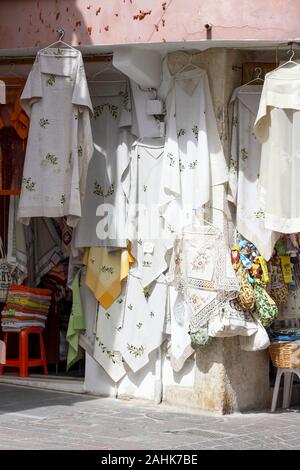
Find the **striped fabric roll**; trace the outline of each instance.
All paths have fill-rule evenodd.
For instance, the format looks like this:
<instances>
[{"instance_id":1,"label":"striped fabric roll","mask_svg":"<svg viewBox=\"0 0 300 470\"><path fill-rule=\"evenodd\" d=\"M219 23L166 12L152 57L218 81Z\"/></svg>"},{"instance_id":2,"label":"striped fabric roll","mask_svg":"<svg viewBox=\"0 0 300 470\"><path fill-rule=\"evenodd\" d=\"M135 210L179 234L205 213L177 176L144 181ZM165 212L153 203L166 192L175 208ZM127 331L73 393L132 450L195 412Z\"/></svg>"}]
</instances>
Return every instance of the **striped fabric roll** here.
<instances>
[{"instance_id":1,"label":"striped fabric roll","mask_svg":"<svg viewBox=\"0 0 300 470\"><path fill-rule=\"evenodd\" d=\"M15 285L11 285L8 293L6 305L1 312L1 327L4 332L11 331L19 331L22 329L32 327L37 327L44 329L51 302L52 291L50 289L34 288L30 288L25 286Z\"/></svg>"}]
</instances>

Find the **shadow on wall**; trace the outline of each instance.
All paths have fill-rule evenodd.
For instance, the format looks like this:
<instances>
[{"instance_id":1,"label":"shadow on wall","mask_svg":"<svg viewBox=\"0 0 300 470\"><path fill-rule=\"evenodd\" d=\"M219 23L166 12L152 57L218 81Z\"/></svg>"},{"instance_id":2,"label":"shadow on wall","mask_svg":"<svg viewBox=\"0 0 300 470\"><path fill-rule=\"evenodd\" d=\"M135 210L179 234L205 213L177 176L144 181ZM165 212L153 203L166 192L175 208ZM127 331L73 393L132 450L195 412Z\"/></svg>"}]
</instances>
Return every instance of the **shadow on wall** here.
<instances>
[{"instance_id":1,"label":"shadow on wall","mask_svg":"<svg viewBox=\"0 0 300 470\"><path fill-rule=\"evenodd\" d=\"M50 0L46 2L41 0L16 0L12 2L5 0L0 2L0 47L4 49L44 47L57 40L58 36L57 29L63 27L65 31L64 41L74 46L87 45L91 45L91 28L87 25L82 13L81 0Z\"/></svg>"}]
</instances>

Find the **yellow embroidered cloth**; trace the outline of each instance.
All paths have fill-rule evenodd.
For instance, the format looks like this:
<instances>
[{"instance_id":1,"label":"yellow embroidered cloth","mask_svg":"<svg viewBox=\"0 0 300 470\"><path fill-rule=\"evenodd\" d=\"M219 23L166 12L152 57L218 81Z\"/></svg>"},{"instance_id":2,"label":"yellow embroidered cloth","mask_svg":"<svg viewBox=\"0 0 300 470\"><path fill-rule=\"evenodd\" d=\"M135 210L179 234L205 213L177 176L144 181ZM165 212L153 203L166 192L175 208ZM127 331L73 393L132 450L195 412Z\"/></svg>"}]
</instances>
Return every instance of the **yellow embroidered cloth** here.
<instances>
[{"instance_id":1,"label":"yellow embroidered cloth","mask_svg":"<svg viewBox=\"0 0 300 470\"><path fill-rule=\"evenodd\" d=\"M127 249L118 249L110 251L105 247L92 247L86 249L84 255L84 262L87 266L86 280L86 284L93 292L99 303L106 309L108 309L118 297L121 292L121 287L122 280L126 278L128 274L131 265L135 260L130 251L130 247Z\"/></svg>"}]
</instances>

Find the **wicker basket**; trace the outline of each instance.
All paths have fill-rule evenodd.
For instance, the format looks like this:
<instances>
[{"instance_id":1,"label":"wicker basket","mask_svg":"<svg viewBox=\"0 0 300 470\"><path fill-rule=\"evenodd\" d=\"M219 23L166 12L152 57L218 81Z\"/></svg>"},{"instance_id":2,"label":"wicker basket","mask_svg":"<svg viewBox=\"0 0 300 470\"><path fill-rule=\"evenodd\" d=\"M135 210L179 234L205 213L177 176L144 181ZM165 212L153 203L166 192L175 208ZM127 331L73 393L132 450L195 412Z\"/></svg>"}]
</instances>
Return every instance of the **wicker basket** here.
<instances>
[{"instance_id":1,"label":"wicker basket","mask_svg":"<svg viewBox=\"0 0 300 470\"><path fill-rule=\"evenodd\" d=\"M298 342L274 342L269 346L269 350L272 362L275 367L280 368L289 368L300 369L300 346Z\"/></svg>"}]
</instances>

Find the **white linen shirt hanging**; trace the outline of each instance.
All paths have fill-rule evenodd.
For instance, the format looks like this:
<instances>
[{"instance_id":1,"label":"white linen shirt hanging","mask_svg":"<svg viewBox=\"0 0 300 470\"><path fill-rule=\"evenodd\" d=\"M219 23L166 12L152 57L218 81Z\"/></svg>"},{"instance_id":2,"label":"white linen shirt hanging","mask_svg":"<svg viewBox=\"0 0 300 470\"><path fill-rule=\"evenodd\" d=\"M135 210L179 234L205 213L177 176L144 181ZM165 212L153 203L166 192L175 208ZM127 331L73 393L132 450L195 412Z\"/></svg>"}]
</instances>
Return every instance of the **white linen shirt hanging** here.
<instances>
[{"instance_id":1,"label":"white linen shirt hanging","mask_svg":"<svg viewBox=\"0 0 300 470\"><path fill-rule=\"evenodd\" d=\"M265 227L278 232L287 233L300 232L300 98L300 66L282 67L266 75L254 129L256 135L262 144L260 175L261 199L265 213Z\"/></svg>"},{"instance_id":2,"label":"white linen shirt hanging","mask_svg":"<svg viewBox=\"0 0 300 470\"><path fill-rule=\"evenodd\" d=\"M89 166L87 181L87 187L83 205L83 214L74 234L75 242L75 247L108 246L123 247L127 246L125 230L126 212L126 204L129 194L128 168L130 160L130 149L134 139L130 132L132 121L131 103L128 83L123 84L117 83L100 83L90 85L90 89L94 110L92 121L92 128L94 143L94 153Z\"/></svg>"},{"instance_id":3,"label":"white linen shirt hanging","mask_svg":"<svg viewBox=\"0 0 300 470\"><path fill-rule=\"evenodd\" d=\"M231 135L231 149L229 175L229 189L228 200L235 204L236 208L236 228L244 237L252 242L258 249L261 255L268 260L271 258L274 246L278 236L274 231L265 228L264 212L260 204L259 187L258 188L261 156L261 145L255 135L253 130L254 124L258 110L262 90L262 86L258 85L248 85L237 88L234 92L229 105L233 107Z\"/></svg>"},{"instance_id":4,"label":"white linen shirt hanging","mask_svg":"<svg viewBox=\"0 0 300 470\"><path fill-rule=\"evenodd\" d=\"M228 181L228 171L217 127L206 71L199 68L171 76L166 63L164 63L163 80L159 95L166 100L167 116L167 128L162 177L160 201L161 212L168 225L170 232L179 230L190 221L193 210L200 208L210 200L212 186L223 184Z\"/></svg>"},{"instance_id":5,"label":"white linen shirt hanging","mask_svg":"<svg viewBox=\"0 0 300 470\"><path fill-rule=\"evenodd\" d=\"M92 109L81 52L68 49L49 49L38 54L28 78L21 97L22 106L30 118L30 128L24 166L22 186L18 214L18 219L28 225L30 217L58 217L67 216L68 225L75 226L81 214L81 204L85 191L86 178L88 165L93 151L93 145L90 121L90 113Z\"/></svg>"},{"instance_id":6,"label":"white linen shirt hanging","mask_svg":"<svg viewBox=\"0 0 300 470\"><path fill-rule=\"evenodd\" d=\"M167 251L166 236L162 224L162 220L159 213L159 190L162 172L164 145L164 139L144 139L138 141L134 144L130 166L130 194L128 212L128 238L132 240L132 252L137 262L141 280L143 287L147 286L168 268L165 256Z\"/></svg>"}]
</instances>

